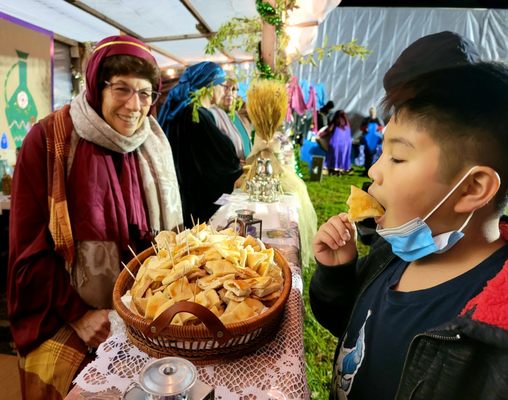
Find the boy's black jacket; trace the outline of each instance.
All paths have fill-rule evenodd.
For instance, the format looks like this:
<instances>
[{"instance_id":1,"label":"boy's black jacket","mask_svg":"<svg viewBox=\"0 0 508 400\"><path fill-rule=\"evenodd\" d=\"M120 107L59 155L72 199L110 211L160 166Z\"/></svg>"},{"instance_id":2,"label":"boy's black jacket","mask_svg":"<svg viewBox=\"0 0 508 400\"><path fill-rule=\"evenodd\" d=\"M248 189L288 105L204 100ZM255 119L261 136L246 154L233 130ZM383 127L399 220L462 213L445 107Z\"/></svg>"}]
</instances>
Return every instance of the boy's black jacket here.
<instances>
[{"instance_id":1,"label":"boy's black jacket","mask_svg":"<svg viewBox=\"0 0 508 400\"><path fill-rule=\"evenodd\" d=\"M508 261L501 271L487 285L481 294L470 300L461 315L434 330L417 335L413 340L409 348L395 400L508 400ZM369 255L359 260L336 268L318 265L310 285L310 303L316 319L334 335L341 338L346 330L349 319L357 299L363 291L395 258L387 242L381 239L374 241ZM336 398L333 387L330 398ZM501 228L506 231L507 225Z\"/></svg>"}]
</instances>

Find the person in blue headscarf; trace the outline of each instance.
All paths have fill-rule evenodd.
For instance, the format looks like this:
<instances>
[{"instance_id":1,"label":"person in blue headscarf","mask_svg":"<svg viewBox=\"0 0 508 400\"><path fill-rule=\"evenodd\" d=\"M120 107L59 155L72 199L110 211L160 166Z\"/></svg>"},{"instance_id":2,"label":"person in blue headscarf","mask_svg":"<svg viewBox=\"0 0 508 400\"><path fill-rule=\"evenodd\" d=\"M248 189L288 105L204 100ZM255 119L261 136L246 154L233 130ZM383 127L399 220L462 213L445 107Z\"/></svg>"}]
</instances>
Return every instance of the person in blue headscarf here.
<instances>
[{"instance_id":1,"label":"person in blue headscarf","mask_svg":"<svg viewBox=\"0 0 508 400\"><path fill-rule=\"evenodd\" d=\"M159 113L158 121L168 138L172 148L179 185L182 204L184 223L187 227L192 226L192 220L207 221L219 207L213 203L224 193L232 193L236 180L242 175L242 169L232 141L219 130L212 114L206 109L213 103L219 103L224 91L223 85L226 79L226 75L220 66L212 62L202 62L186 68L178 83L169 93L165 103ZM198 114L198 122L193 116L192 94L203 88L209 88L200 99L201 104L197 110Z\"/></svg>"}]
</instances>

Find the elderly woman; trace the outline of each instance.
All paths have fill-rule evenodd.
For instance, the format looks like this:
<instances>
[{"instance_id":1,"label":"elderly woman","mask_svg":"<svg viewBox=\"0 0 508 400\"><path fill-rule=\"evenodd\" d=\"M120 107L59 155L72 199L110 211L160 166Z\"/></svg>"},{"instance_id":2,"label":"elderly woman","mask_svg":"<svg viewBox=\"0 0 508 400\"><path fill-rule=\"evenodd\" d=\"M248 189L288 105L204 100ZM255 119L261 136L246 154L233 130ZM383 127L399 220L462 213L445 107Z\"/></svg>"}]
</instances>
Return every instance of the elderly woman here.
<instances>
[{"instance_id":1,"label":"elderly woman","mask_svg":"<svg viewBox=\"0 0 508 400\"><path fill-rule=\"evenodd\" d=\"M243 161L247 158L251 151L251 141L250 134L251 128L250 123L244 119L241 119L239 114L236 109L238 94L238 87L236 79L229 78L223 86L225 90L225 93L221 100L220 104L212 106L210 110L214 116L220 129L225 132L232 132L227 136L231 136L235 135L235 139L239 137L239 146L233 141L240 159Z\"/></svg>"},{"instance_id":2,"label":"elderly woman","mask_svg":"<svg viewBox=\"0 0 508 400\"><path fill-rule=\"evenodd\" d=\"M86 362L89 351L107 338L109 331L108 309L112 306L112 290L123 261L132 258L129 247L137 251L148 247L154 233L162 229L170 229L182 223L181 205L170 145L155 119L148 115L158 96L160 71L146 44L128 36L115 36L104 39L97 44L86 69L86 91L77 96L71 104L51 114L33 127L25 139L20 152L13 180L10 234L10 255L8 273L8 309L11 329L20 357L20 368L23 398L60 399L65 396L75 375Z\"/></svg>"},{"instance_id":3,"label":"elderly woman","mask_svg":"<svg viewBox=\"0 0 508 400\"><path fill-rule=\"evenodd\" d=\"M177 85L171 90L159 115L159 122L170 142L175 155L175 163L181 195L184 220L185 226L192 226L193 220L207 221L219 207L214 202L224 193L231 193L237 180L242 173L239 157L231 139L217 127L214 117L207 108L214 104L219 104L224 93L225 72L214 62L203 62L186 68ZM198 97L201 106L195 110L197 104L193 104L192 99ZM197 111L198 121L193 116L193 111Z\"/></svg>"}]
</instances>

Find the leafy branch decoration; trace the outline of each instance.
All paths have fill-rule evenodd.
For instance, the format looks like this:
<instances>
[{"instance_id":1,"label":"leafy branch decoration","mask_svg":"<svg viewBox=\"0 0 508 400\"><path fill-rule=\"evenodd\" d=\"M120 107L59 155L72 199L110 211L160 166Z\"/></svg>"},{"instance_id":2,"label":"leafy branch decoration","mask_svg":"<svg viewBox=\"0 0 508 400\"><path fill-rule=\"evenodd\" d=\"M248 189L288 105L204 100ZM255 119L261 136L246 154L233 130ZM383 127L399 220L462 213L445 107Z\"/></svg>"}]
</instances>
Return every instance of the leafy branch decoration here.
<instances>
[{"instance_id":1,"label":"leafy branch decoration","mask_svg":"<svg viewBox=\"0 0 508 400\"><path fill-rule=\"evenodd\" d=\"M318 66L317 61L321 61L322 59L326 57L330 58L333 54L337 52L341 52L352 57L358 56L363 60L367 56L373 52L365 47L357 43L357 40L355 39L347 43L327 46L328 39L326 36L322 46L322 47L317 48L311 53L305 56L301 55L297 58L297 62L304 65L309 64L314 66Z\"/></svg>"},{"instance_id":2,"label":"leafy branch decoration","mask_svg":"<svg viewBox=\"0 0 508 400\"><path fill-rule=\"evenodd\" d=\"M260 18L232 18L231 20L221 25L218 30L209 40L205 48L205 53L211 55L218 51L238 49L242 49L250 54L256 51L258 43L261 39L261 31L262 23Z\"/></svg>"},{"instance_id":3,"label":"leafy branch decoration","mask_svg":"<svg viewBox=\"0 0 508 400\"><path fill-rule=\"evenodd\" d=\"M195 124L199 122L199 115L198 108L202 107L202 103L203 99L212 97L214 89L213 88L213 84L209 86L205 86L195 91L190 93L190 99L191 99L190 103L192 106L192 120Z\"/></svg>"},{"instance_id":4,"label":"leafy branch decoration","mask_svg":"<svg viewBox=\"0 0 508 400\"><path fill-rule=\"evenodd\" d=\"M296 0L276 0L276 8L262 0L256 0L256 7L260 16L256 18L234 18L220 26L219 30L210 38L205 50L206 54L213 54L219 51L240 49L248 53L256 54L257 77L287 81L290 77L289 65L290 61L287 56L285 50L289 42L289 37L283 28L289 12L297 7ZM298 54L293 59L300 64L317 66L319 61L326 57L330 57L337 52L341 52L352 57L357 56L364 60L372 51L357 43L357 39L342 44L328 45L328 38L326 37L321 48L317 48L311 53L306 55ZM275 26L278 44L276 51L276 64L273 69L265 63L261 56L260 46L262 26L263 21Z\"/></svg>"}]
</instances>

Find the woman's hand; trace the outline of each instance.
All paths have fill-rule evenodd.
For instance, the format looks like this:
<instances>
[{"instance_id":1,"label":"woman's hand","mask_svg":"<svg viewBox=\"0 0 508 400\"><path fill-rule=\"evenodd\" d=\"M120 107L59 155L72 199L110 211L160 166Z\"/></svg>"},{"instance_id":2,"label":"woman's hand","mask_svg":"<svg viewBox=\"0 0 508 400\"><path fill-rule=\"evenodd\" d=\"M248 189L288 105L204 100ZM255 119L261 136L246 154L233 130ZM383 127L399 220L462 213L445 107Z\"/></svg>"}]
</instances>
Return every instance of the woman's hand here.
<instances>
[{"instance_id":1,"label":"woman's hand","mask_svg":"<svg viewBox=\"0 0 508 400\"><path fill-rule=\"evenodd\" d=\"M87 345L91 347L96 348L107 339L110 329L110 322L108 317L110 310L92 310L87 312L79 319L69 324L77 334L85 343Z\"/></svg>"},{"instance_id":2,"label":"woman's hand","mask_svg":"<svg viewBox=\"0 0 508 400\"><path fill-rule=\"evenodd\" d=\"M342 213L332 217L324 224L320 227L313 241L313 249L316 260L320 263L327 266L334 266L348 263L354 260L357 256L356 239L357 234L355 225L348 219L347 213Z\"/></svg>"}]
</instances>

